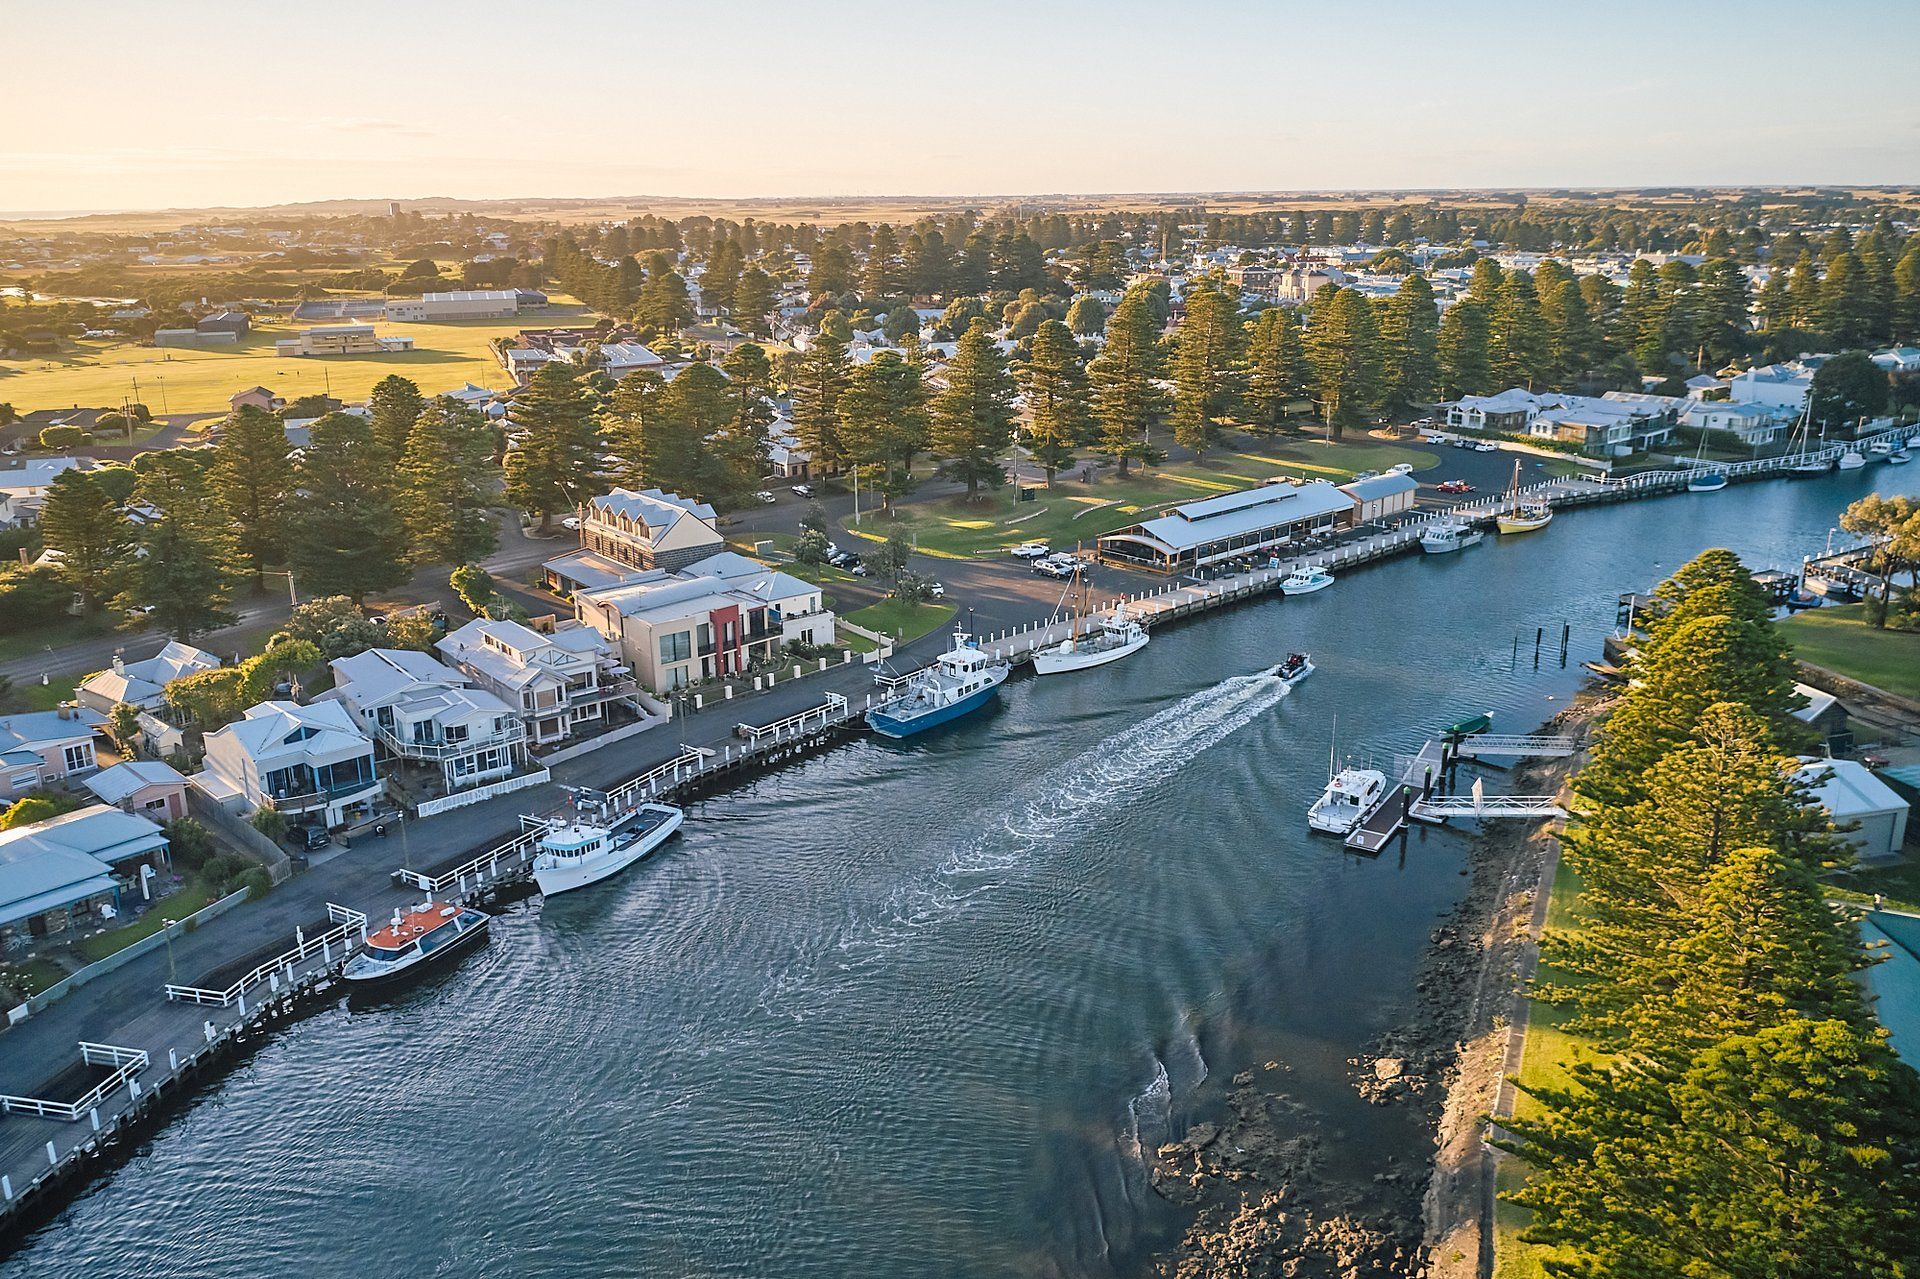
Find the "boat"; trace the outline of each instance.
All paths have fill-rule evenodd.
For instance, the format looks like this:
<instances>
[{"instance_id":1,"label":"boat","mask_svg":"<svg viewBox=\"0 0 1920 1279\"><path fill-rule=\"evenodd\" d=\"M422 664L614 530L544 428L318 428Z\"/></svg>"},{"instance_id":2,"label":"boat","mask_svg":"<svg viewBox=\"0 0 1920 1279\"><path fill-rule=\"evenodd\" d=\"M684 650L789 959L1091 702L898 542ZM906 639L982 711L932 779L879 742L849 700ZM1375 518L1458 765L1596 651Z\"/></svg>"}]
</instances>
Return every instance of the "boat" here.
<instances>
[{"instance_id":1,"label":"boat","mask_svg":"<svg viewBox=\"0 0 1920 1279\"><path fill-rule=\"evenodd\" d=\"M533 864L533 877L542 894L548 896L584 887L608 877L652 853L683 825L683 810L670 805L646 802L617 814L607 814L604 806L590 817L578 800L574 817L522 819L543 829Z\"/></svg>"},{"instance_id":2,"label":"boat","mask_svg":"<svg viewBox=\"0 0 1920 1279\"><path fill-rule=\"evenodd\" d=\"M1420 541L1421 549L1428 554L1441 554L1457 551L1479 543L1484 539L1484 532L1463 520L1439 520L1423 532Z\"/></svg>"},{"instance_id":3,"label":"boat","mask_svg":"<svg viewBox=\"0 0 1920 1279\"><path fill-rule=\"evenodd\" d=\"M1145 647L1149 640L1148 632L1136 621L1127 617L1123 606L1119 606L1091 633L1070 637L1057 644L1034 652L1034 665L1037 674L1044 675L1087 669L1117 661Z\"/></svg>"},{"instance_id":4,"label":"boat","mask_svg":"<svg viewBox=\"0 0 1920 1279\"><path fill-rule=\"evenodd\" d=\"M1727 476L1722 472L1714 468L1704 466L1703 461L1704 448L1707 437L1703 430L1694 461L1696 469L1690 471L1686 487L1687 492L1712 492L1721 490L1728 486Z\"/></svg>"},{"instance_id":5,"label":"boat","mask_svg":"<svg viewBox=\"0 0 1920 1279\"><path fill-rule=\"evenodd\" d=\"M1501 534L1530 532L1545 527L1553 518L1552 506L1544 500L1522 501L1520 491L1520 462L1516 459L1507 508L1496 515L1496 527Z\"/></svg>"},{"instance_id":6,"label":"boat","mask_svg":"<svg viewBox=\"0 0 1920 1279\"><path fill-rule=\"evenodd\" d=\"M938 658L934 664L908 676L902 693L867 712L866 720L874 732L896 740L948 723L992 701L1011 670L1006 661L989 658L966 632L955 631L953 647Z\"/></svg>"},{"instance_id":7,"label":"boat","mask_svg":"<svg viewBox=\"0 0 1920 1279\"><path fill-rule=\"evenodd\" d=\"M1285 660L1275 667L1273 672L1284 684L1291 686L1311 675L1316 669L1311 661L1310 654L1295 652L1289 654Z\"/></svg>"},{"instance_id":8,"label":"boat","mask_svg":"<svg viewBox=\"0 0 1920 1279\"><path fill-rule=\"evenodd\" d=\"M1797 433L1801 441L1801 448L1796 460L1789 465L1787 475L1793 479L1812 478L1827 474L1834 468L1832 459L1813 455L1807 451L1810 422L1808 413L1803 413L1800 429Z\"/></svg>"},{"instance_id":9,"label":"boat","mask_svg":"<svg viewBox=\"0 0 1920 1279\"><path fill-rule=\"evenodd\" d=\"M1488 712L1468 717L1451 725L1443 730L1443 735L1449 737L1463 737L1488 732L1492 725L1492 713Z\"/></svg>"},{"instance_id":10,"label":"boat","mask_svg":"<svg viewBox=\"0 0 1920 1279\"><path fill-rule=\"evenodd\" d=\"M1898 446L1894 441L1884 438L1873 440L1868 446L1868 454L1884 458L1891 454Z\"/></svg>"},{"instance_id":11,"label":"boat","mask_svg":"<svg viewBox=\"0 0 1920 1279\"><path fill-rule=\"evenodd\" d=\"M1867 457L1855 448L1849 447L1841 453L1837 461L1837 468L1842 471L1863 469L1867 463Z\"/></svg>"},{"instance_id":12,"label":"boat","mask_svg":"<svg viewBox=\"0 0 1920 1279\"><path fill-rule=\"evenodd\" d=\"M476 944L487 935L489 918L484 912L468 907L429 901L410 909L396 908L389 924L367 935L364 947L346 963L340 977L349 985L363 988L388 983L417 974L424 967L442 962Z\"/></svg>"},{"instance_id":13,"label":"boat","mask_svg":"<svg viewBox=\"0 0 1920 1279\"><path fill-rule=\"evenodd\" d=\"M1348 767L1333 775L1321 796L1308 810L1308 825L1315 831L1344 836L1352 832L1375 806L1386 790L1386 777L1380 771Z\"/></svg>"},{"instance_id":14,"label":"boat","mask_svg":"<svg viewBox=\"0 0 1920 1279\"><path fill-rule=\"evenodd\" d=\"M1890 465L1901 465L1911 461L1911 455L1903 445L1895 449L1887 455L1886 460Z\"/></svg>"},{"instance_id":15,"label":"boat","mask_svg":"<svg viewBox=\"0 0 1920 1279\"><path fill-rule=\"evenodd\" d=\"M1797 612L1821 607L1824 602L1820 596L1801 586L1795 588L1783 601L1786 608L1790 611Z\"/></svg>"},{"instance_id":16,"label":"boat","mask_svg":"<svg viewBox=\"0 0 1920 1279\"><path fill-rule=\"evenodd\" d=\"M1281 592L1288 596L1309 594L1333 585L1336 578L1320 566L1309 566L1293 570L1280 583Z\"/></svg>"}]
</instances>

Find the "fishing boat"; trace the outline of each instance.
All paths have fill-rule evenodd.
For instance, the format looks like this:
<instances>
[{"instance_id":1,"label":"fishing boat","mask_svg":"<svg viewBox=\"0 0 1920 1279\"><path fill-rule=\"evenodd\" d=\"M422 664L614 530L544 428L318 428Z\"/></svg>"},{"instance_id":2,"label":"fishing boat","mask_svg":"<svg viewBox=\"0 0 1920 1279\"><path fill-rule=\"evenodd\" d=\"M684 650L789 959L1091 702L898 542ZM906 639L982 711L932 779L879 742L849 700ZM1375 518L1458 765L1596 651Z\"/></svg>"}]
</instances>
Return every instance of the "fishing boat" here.
<instances>
[{"instance_id":1,"label":"fishing boat","mask_svg":"<svg viewBox=\"0 0 1920 1279\"><path fill-rule=\"evenodd\" d=\"M1272 671L1282 682L1290 687L1313 673L1316 669L1311 661L1310 654L1297 652L1292 652Z\"/></svg>"},{"instance_id":2,"label":"fishing boat","mask_svg":"<svg viewBox=\"0 0 1920 1279\"><path fill-rule=\"evenodd\" d=\"M967 633L956 630L953 647L930 666L916 672L907 679L902 693L867 712L866 720L874 732L896 740L948 723L982 706L994 698L1011 669L1004 660L990 659Z\"/></svg>"},{"instance_id":3,"label":"fishing boat","mask_svg":"<svg viewBox=\"0 0 1920 1279\"><path fill-rule=\"evenodd\" d=\"M1442 554L1458 551L1481 542L1484 538L1484 532L1463 520L1440 520L1431 525L1421 534L1420 545L1425 554Z\"/></svg>"},{"instance_id":4,"label":"fishing boat","mask_svg":"<svg viewBox=\"0 0 1920 1279\"><path fill-rule=\"evenodd\" d=\"M1044 675L1087 669L1117 661L1145 647L1149 640L1148 632L1136 621L1126 616L1124 604L1115 608L1091 633L1071 636L1057 644L1034 652L1034 665L1037 674Z\"/></svg>"},{"instance_id":5,"label":"fishing boat","mask_svg":"<svg viewBox=\"0 0 1920 1279\"><path fill-rule=\"evenodd\" d=\"M1718 491L1728 486L1728 477L1716 468L1706 467L1703 462L1704 448L1707 437L1703 430L1696 453L1695 468L1689 472L1686 490L1691 493Z\"/></svg>"},{"instance_id":6,"label":"fishing boat","mask_svg":"<svg viewBox=\"0 0 1920 1279\"><path fill-rule=\"evenodd\" d=\"M598 807L580 803L576 796L576 813L570 817L522 819L542 831L533 865L533 877L543 895L549 896L591 885L648 856L683 825L684 811L668 804L644 803L620 812L610 812L603 801Z\"/></svg>"},{"instance_id":7,"label":"fishing boat","mask_svg":"<svg viewBox=\"0 0 1920 1279\"><path fill-rule=\"evenodd\" d=\"M1361 823L1386 791L1386 776L1377 770L1348 767L1336 771L1337 722L1330 738L1327 787L1308 810L1308 824L1312 830L1324 833L1345 836Z\"/></svg>"},{"instance_id":8,"label":"fishing boat","mask_svg":"<svg viewBox=\"0 0 1920 1279\"><path fill-rule=\"evenodd\" d=\"M1281 581L1280 588L1284 595L1290 596L1314 593L1334 584L1335 577L1319 566L1308 566L1294 570Z\"/></svg>"},{"instance_id":9,"label":"fishing boat","mask_svg":"<svg viewBox=\"0 0 1920 1279\"><path fill-rule=\"evenodd\" d=\"M385 984L418 974L425 967L440 963L473 946L487 935L489 916L478 910L456 905L435 903L431 899L412 909L396 908L388 925L368 934L364 948L349 960L340 974L343 982L362 988Z\"/></svg>"},{"instance_id":10,"label":"fishing boat","mask_svg":"<svg viewBox=\"0 0 1920 1279\"><path fill-rule=\"evenodd\" d=\"M1507 508L1496 515L1496 527L1501 534L1512 534L1534 531L1546 526L1553 518L1552 506L1544 500L1522 501L1520 489L1520 462L1516 459Z\"/></svg>"},{"instance_id":11,"label":"fishing boat","mask_svg":"<svg viewBox=\"0 0 1920 1279\"><path fill-rule=\"evenodd\" d=\"M1908 463L1911 459L1911 455L1905 447L1898 447L1886 456L1886 461L1892 465L1902 465Z\"/></svg>"},{"instance_id":12,"label":"fishing boat","mask_svg":"<svg viewBox=\"0 0 1920 1279\"><path fill-rule=\"evenodd\" d=\"M1841 453L1837 461L1837 468L1842 471L1856 470L1864 468L1867 463L1867 457L1856 448L1850 447Z\"/></svg>"}]
</instances>

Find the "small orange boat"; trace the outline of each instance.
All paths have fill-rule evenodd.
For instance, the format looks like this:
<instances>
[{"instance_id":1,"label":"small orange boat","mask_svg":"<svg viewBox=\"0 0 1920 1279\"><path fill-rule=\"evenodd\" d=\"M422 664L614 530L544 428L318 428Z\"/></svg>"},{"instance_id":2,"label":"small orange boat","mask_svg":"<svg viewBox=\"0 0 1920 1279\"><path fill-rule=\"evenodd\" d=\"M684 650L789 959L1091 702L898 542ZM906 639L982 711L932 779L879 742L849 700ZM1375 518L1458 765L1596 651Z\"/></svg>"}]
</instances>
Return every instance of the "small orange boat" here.
<instances>
[{"instance_id":1,"label":"small orange boat","mask_svg":"<svg viewBox=\"0 0 1920 1279\"><path fill-rule=\"evenodd\" d=\"M489 917L481 911L461 906L428 902L409 910L396 909L390 923L368 935L364 949L347 963L341 974L344 981L361 986L390 982L417 973L422 967L445 960L476 943L487 935Z\"/></svg>"}]
</instances>

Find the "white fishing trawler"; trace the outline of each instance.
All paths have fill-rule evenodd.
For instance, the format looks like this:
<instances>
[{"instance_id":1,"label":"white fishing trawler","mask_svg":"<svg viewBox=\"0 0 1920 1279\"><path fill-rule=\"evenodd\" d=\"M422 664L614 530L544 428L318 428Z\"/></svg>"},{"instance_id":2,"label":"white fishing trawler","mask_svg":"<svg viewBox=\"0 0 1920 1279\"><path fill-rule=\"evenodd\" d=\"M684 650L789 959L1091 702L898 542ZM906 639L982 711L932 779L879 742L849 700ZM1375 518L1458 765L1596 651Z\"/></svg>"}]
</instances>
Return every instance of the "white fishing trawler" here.
<instances>
[{"instance_id":1,"label":"white fishing trawler","mask_svg":"<svg viewBox=\"0 0 1920 1279\"><path fill-rule=\"evenodd\" d=\"M1453 519L1444 519L1434 522L1421 534L1420 545L1425 554L1442 554L1458 551L1481 542L1485 538L1482 530L1463 520Z\"/></svg>"},{"instance_id":2,"label":"white fishing trawler","mask_svg":"<svg viewBox=\"0 0 1920 1279\"><path fill-rule=\"evenodd\" d=\"M1087 669L1117 661L1145 647L1150 640L1146 629L1126 614L1124 605L1119 605L1090 633L1072 636L1034 653L1034 667L1037 674L1046 675Z\"/></svg>"},{"instance_id":3,"label":"white fishing trawler","mask_svg":"<svg viewBox=\"0 0 1920 1279\"><path fill-rule=\"evenodd\" d=\"M1352 832L1365 818L1386 791L1387 779L1381 771L1348 767L1336 770L1335 750L1336 728L1334 738L1330 738L1328 771L1329 781L1323 793L1308 809L1308 824L1313 831L1344 836Z\"/></svg>"},{"instance_id":4,"label":"white fishing trawler","mask_svg":"<svg viewBox=\"0 0 1920 1279\"><path fill-rule=\"evenodd\" d=\"M1333 585L1336 579L1321 566L1307 566L1293 570L1281 581L1280 588L1284 595L1291 596L1313 593Z\"/></svg>"},{"instance_id":5,"label":"white fishing trawler","mask_svg":"<svg viewBox=\"0 0 1920 1279\"><path fill-rule=\"evenodd\" d=\"M1553 518L1552 506L1544 500L1522 501L1520 489L1520 462L1516 460L1507 506L1496 517L1496 527L1501 534L1512 534L1533 531L1545 527Z\"/></svg>"},{"instance_id":6,"label":"white fishing trawler","mask_svg":"<svg viewBox=\"0 0 1920 1279\"><path fill-rule=\"evenodd\" d=\"M543 894L549 896L584 887L608 877L652 853L681 827L685 814L675 806L647 802L622 810L614 810L598 792L575 791L575 813L567 817L523 817L523 824L542 830L533 867L534 880Z\"/></svg>"}]
</instances>

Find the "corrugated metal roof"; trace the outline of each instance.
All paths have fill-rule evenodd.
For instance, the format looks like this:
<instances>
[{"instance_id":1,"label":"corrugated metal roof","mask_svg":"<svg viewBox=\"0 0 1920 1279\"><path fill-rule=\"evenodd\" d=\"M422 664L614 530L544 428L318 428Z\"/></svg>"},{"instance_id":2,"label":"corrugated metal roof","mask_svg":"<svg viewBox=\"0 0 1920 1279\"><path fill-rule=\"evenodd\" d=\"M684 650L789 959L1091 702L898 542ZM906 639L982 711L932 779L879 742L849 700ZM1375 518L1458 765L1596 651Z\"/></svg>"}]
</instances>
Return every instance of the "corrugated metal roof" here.
<instances>
[{"instance_id":1,"label":"corrugated metal roof","mask_svg":"<svg viewBox=\"0 0 1920 1279\"><path fill-rule=\"evenodd\" d=\"M1141 523L1134 531L1176 552L1192 550L1209 543L1266 530L1277 530L1354 509L1354 499L1329 482L1316 481L1301 485L1274 485L1225 496L1242 499L1229 505L1216 498L1189 507L1202 507L1214 503L1223 503L1199 519L1172 514ZM1264 500L1250 500L1249 494L1262 494Z\"/></svg>"}]
</instances>

